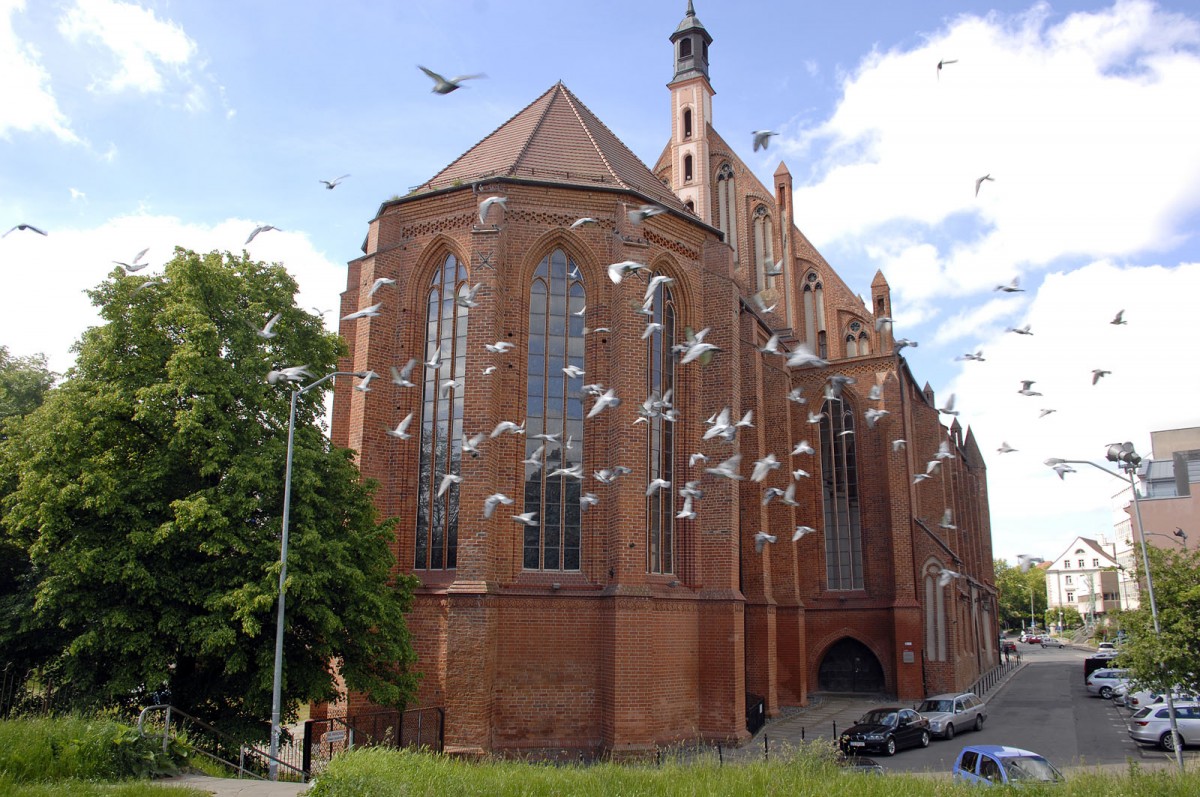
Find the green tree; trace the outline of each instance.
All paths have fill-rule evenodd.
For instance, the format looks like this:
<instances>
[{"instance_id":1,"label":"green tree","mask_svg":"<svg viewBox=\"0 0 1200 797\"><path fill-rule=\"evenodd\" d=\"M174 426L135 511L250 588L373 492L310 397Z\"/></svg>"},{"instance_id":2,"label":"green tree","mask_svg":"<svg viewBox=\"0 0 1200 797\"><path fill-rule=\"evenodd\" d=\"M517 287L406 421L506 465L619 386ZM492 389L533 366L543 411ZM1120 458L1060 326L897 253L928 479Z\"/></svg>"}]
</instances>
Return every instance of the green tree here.
<instances>
[{"instance_id":1,"label":"green tree","mask_svg":"<svg viewBox=\"0 0 1200 797\"><path fill-rule=\"evenodd\" d=\"M1031 618L1030 603L1032 590L1033 604L1033 616L1038 617L1043 616L1047 608L1047 598L1044 572L1036 566L1022 573L1019 567L1010 566L1005 559L994 559L995 583L998 591L999 615L1001 628L1017 628L1029 625Z\"/></svg>"},{"instance_id":2,"label":"green tree","mask_svg":"<svg viewBox=\"0 0 1200 797\"><path fill-rule=\"evenodd\" d=\"M41 405L46 394L52 386L56 377L47 367L45 357L41 355L26 357L11 357L6 346L0 345L0 440L4 437L3 427L9 419L23 417Z\"/></svg>"},{"instance_id":3,"label":"green tree","mask_svg":"<svg viewBox=\"0 0 1200 797\"><path fill-rule=\"evenodd\" d=\"M1200 691L1200 553L1195 551L1165 550L1150 547L1148 551L1161 633L1155 633L1144 576L1140 579L1143 585L1140 608L1121 613L1122 628L1130 635L1121 652L1120 662L1134 671L1134 679L1148 687L1163 689L1178 685L1186 692L1194 694Z\"/></svg>"},{"instance_id":4,"label":"green tree","mask_svg":"<svg viewBox=\"0 0 1200 797\"><path fill-rule=\"evenodd\" d=\"M175 705L211 720L260 720L270 713L283 486L290 390L266 381L268 370L306 364L315 376L333 371L343 344L294 303L297 285L283 267L231 256L177 250L161 282L115 272L91 294L105 322L87 331L77 346L77 366L4 447L4 466L16 474L16 487L5 499L4 525L11 540L27 550L32 568L30 611L20 624L22 634L35 638L42 675L72 707L121 705L166 685ZM333 449L319 427L324 397L315 389L299 399L295 437L285 654L284 712L293 716L298 703L335 697L335 669L349 687L384 705L403 705L415 690L414 655L405 622L414 582L395 573L391 523L380 523L349 451ZM282 313L270 339L256 332L274 313Z\"/></svg>"}]
</instances>

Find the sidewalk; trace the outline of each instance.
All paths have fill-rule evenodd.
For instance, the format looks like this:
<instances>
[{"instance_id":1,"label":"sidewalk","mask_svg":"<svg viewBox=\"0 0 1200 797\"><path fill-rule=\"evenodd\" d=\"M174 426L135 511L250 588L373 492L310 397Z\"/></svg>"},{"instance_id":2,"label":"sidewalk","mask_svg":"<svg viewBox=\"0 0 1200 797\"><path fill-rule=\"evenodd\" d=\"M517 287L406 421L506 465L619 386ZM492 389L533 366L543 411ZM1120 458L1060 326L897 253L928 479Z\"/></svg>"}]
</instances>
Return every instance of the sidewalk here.
<instances>
[{"instance_id":1,"label":"sidewalk","mask_svg":"<svg viewBox=\"0 0 1200 797\"><path fill-rule=\"evenodd\" d=\"M305 792L311 784L261 781L252 779L220 778L195 774L188 774L153 782L157 785L162 785L192 788L219 797L295 797Z\"/></svg>"}]
</instances>

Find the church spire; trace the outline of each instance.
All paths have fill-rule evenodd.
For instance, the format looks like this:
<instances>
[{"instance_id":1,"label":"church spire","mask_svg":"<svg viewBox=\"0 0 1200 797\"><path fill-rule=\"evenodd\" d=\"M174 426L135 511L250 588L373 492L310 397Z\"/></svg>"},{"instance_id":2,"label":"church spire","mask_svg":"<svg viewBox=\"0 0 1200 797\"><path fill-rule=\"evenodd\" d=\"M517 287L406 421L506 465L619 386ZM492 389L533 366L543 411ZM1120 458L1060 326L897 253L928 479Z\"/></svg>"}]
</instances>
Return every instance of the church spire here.
<instances>
[{"instance_id":1,"label":"church spire","mask_svg":"<svg viewBox=\"0 0 1200 797\"><path fill-rule=\"evenodd\" d=\"M675 46L675 73L673 82L698 75L708 78L708 47L713 39L696 16L692 0L689 0L685 17L680 23L670 39Z\"/></svg>"}]
</instances>

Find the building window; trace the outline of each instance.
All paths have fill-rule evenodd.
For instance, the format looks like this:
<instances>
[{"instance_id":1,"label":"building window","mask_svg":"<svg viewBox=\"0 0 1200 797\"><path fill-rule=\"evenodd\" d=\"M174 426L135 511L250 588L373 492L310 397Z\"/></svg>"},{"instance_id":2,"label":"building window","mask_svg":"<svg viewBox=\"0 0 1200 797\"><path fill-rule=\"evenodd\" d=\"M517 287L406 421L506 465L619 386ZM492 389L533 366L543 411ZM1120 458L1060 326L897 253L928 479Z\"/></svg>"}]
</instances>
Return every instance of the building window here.
<instances>
[{"instance_id":1,"label":"building window","mask_svg":"<svg viewBox=\"0 0 1200 797\"><path fill-rule=\"evenodd\" d=\"M523 567L532 570L580 570L582 480L557 471L583 467L583 377L570 377L562 370L569 365L584 368L584 320L580 313L586 305L585 291L577 265L560 249L556 249L539 264L530 287L528 365L526 411L526 450L524 512L536 512L537 526L523 526ZM553 442L536 437L540 434L558 435Z\"/></svg>"},{"instance_id":2,"label":"building window","mask_svg":"<svg viewBox=\"0 0 1200 797\"><path fill-rule=\"evenodd\" d=\"M693 200L689 199L685 203L686 208L693 213L695 212L695 206Z\"/></svg>"},{"instance_id":3,"label":"building window","mask_svg":"<svg viewBox=\"0 0 1200 797\"><path fill-rule=\"evenodd\" d=\"M683 38L680 42L680 51L679 56L681 59L691 57L693 53L693 46L690 38Z\"/></svg>"},{"instance_id":4,"label":"building window","mask_svg":"<svg viewBox=\"0 0 1200 797\"><path fill-rule=\"evenodd\" d=\"M938 577L942 568L939 564L927 568L924 580L925 594L925 629L926 635L925 654L930 661L946 661L946 627L945 604L945 589L937 586Z\"/></svg>"},{"instance_id":5,"label":"building window","mask_svg":"<svg viewBox=\"0 0 1200 797\"><path fill-rule=\"evenodd\" d=\"M1093 559L1093 567L1098 568L1100 567L1100 560L1098 559Z\"/></svg>"},{"instance_id":6,"label":"building window","mask_svg":"<svg viewBox=\"0 0 1200 797\"><path fill-rule=\"evenodd\" d=\"M675 537L675 453L673 422L657 415L648 419L648 481L659 479L669 482L671 486L658 489L647 498L649 572L654 573L674 573ZM676 308L670 288L665 285L659 285L653 297L653 321L663 325L648 338L647 395L656 395L661 398L673 395L675 384L675 364L677 360L672 351L675 342Z\"/></svg>"},{"instance_id":7,"label":"building window","mask_svg":"<svg viewBox=\"0 0 1200 797\"><path fill-rule=\"evenodd\" d=\"M768 274L774 267L775 262L773 244L774 235L773 228L773 223L765 205L760 205L755 209L753 227L755 251L755 257L759 290L775 287L775 277Z\"/></svg>"},{"instance_id":8,"label":"building window","mask_svg":"<svg viewBox=\"0 0 1200 797\"><path fill-rule=\"evenodd\" d=\"M689 138L692 136L692 110L689 108L683 111L683 138Z\"/></svg>"},{"instance_id":9,"label":"building window","mask_svg":"<svg viewBox=\"0 0 1200 797\"><path fill-rule=\"evenodd\" d=\"M860 509L858 493L853 410L849 402L843 399L825 400L821 425L821 475L823 492L827 579L827 590L863 589Z\"/></svg>"},{"instance_id":10,"label":"building window","mask_svg":"<svg viewBox=\"0 0 1200 797\"><path fill-rule=\"evenodd\" d=\"M684 156L684 181L690 181L693 179L693 156L689 154Z\"/></svg>"},{"instance_id":11,"label":"building window","mask_svg":"<svg viewBox=\"0 0 1200 797\"><path fill-rule=\"evenodd\" d=\"M1065 577L1065 583L1069 585L1073 583L1073 581L1072 576L1068 575L1066 576Z\"/></svg>"},{"instance_id":12,"label":"building window","mask_svg":"<svg viewBox=\"0 0 1200 797\"><path fill-rule=\"evenodd\" d=\"M1081 569L1085 567L1085 560L1083 559L1079 559L1078 562L1078 567Z\"/></svg>"},{"instance_id":13,"label":"building window","mask_svg":"<svg viewBox=\"0 0 1200 797\"><path fill-rule=\"evenodd\" d=\"M1071 566L1070 560L1064 560L1064 568L1068 570Z\"/></svg>"},{"instance_id":14,"label":"building window","mask_svg":"<svg viewBox=\"0 0 1200 797\"><path fill-rule=\"evenodd\" d=\"M735 186L734 173L731 165L727 162L722 164L718 171L716 186L717 226L724 233L725 242L729 244L734 251L735 266L738 262L737 219L736 208L737 202Z\"/></svg>"},{"instance_id":15,"label":"building window","mask_svg":"<svg viewBox=\"0 0 1200 797\"><path fill-rule=\"evenodd\" d=\"M437 495L444 475L460 473L463 431L463 387L443 392L439 385L449 379L459 380L460 386L465 376L468 308L456 304L455 298L467 289L467 274L463 265L453 255L449 255L432 277L427 295L425 358L440 352L437 368L425 368L419 454L418 493L414 562L414 569L450 569L456 567L459 502L459 486L452 483L442 496Z\"/></svg>"},{"instance_id":16,"label":"building window","mask_svg":"<svg viewBox=\"0 0 1200 797\"><path fill-rule=\"evenodd\" d=\"M1066 592L1066 601L1070 603L1075 601L1075 596L1073 592Z\"/></svg>"},{"instance_id":17,"label":"building window","mask_svg":"<svg viewBox=\"0 0 1200 797\"><path fill-rule=\"evenodd\" d=\"M846 357L854 357L858 356L857 345L856 339L851 335L846 337Z\"/></svg>"},{"instance_id":18,"label":"building window","mask_svg":"<svg viewBox=\"0 0 1200 797\"><path fill-rule=\"evenodd\" d=\"M817 356L823 359L827 359L828 357L827 335L825 331L819 331L817 338L818 342L817 349Z\"/></svg>"},{"instance_id":19,"label":"building window","mask_svg":"<svg viewBox=\"0 0 1200 797\"><path fill-rule=\"evenodd\" d=\"M871 352L868 334L864 331L860 333L858 343L859 355L864 356L869 355Z\"/></svg>"}]
</instances>

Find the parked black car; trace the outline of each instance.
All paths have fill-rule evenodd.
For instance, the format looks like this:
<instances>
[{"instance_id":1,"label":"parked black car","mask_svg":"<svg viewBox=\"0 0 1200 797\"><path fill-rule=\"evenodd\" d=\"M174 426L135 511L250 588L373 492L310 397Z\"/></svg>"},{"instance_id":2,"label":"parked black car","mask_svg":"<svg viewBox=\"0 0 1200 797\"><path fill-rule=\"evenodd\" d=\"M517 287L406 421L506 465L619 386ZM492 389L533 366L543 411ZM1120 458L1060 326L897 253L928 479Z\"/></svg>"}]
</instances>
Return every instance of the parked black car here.
<instances>
[{"instance_id":1,"label":"parked black car","mask_svg":"<svg viewBox=\"0 0 1200 797\"><path fill-rule=\"evenodd\" d=\"M839 739L839 746L844 754L852 755L865 751L879 751L890 756L895 754L898 750L913 746L928 747L931 736L927 720L914 710L900 707L889 707L872 710L860 718L859 722L842 733Z\"/></svg>"}]
</instances>

